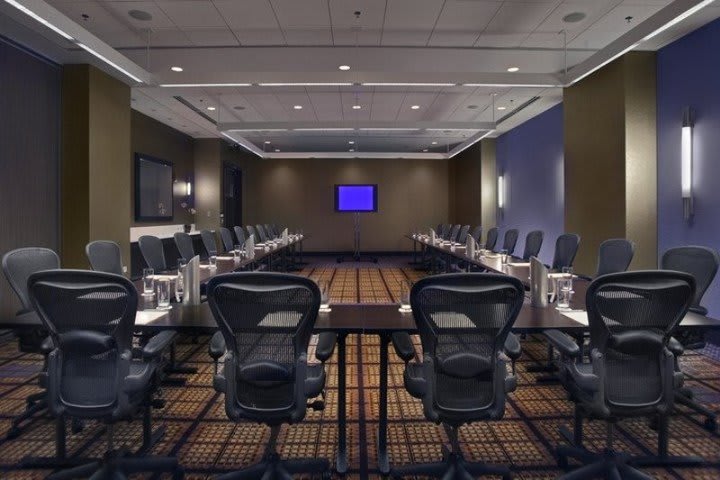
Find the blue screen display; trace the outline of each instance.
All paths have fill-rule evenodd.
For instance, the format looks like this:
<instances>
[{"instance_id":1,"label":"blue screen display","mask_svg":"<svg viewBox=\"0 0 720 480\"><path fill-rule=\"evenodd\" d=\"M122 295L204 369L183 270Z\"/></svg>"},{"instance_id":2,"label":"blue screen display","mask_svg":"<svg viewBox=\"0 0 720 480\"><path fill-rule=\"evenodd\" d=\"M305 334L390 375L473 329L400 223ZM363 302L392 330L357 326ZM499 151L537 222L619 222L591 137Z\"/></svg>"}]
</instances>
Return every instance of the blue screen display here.
<instances>
[{"instance_id":1,"label":"blue screen display","mask_svg":"<svg viewBox=\"0 0 720 480\"><path fill-rule=\"evenodd\" d=\"M372 212L377 210L376 199L377 201L376 190L376 185L336 185L336 210L340 212Z\"/></svg>"}]
</instances>

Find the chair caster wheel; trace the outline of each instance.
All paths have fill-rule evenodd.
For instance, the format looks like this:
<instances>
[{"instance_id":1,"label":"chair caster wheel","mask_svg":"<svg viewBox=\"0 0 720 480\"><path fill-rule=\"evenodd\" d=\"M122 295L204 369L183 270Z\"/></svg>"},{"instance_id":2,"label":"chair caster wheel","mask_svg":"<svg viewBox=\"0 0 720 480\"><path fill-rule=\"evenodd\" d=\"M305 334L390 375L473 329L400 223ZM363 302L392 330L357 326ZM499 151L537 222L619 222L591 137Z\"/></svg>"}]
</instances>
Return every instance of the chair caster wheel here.
<instances>
[{"instance_id":1,"label":"chair caster wheel","mask_svg":"<svg viewBox=\"0 0 720 480\"><path fill-rule=\"evenodd\" d=\"M21 431L22 430L18 427L14 426L10 428L6 434L6 439L11 440L16 438L20 435Z\"/></svg>"},{"instance_id":2,"label":"chair caster wheel","mask_svg":"<svg viewBox=\"0 0 720 480\"><path fill-rule=\"evenodd\" d=\"M712 432L716 432L717 430L717 423L716 419L710 418L706 418L704 422L704 428L709 431Z\"/></svg>"}]
</instances>

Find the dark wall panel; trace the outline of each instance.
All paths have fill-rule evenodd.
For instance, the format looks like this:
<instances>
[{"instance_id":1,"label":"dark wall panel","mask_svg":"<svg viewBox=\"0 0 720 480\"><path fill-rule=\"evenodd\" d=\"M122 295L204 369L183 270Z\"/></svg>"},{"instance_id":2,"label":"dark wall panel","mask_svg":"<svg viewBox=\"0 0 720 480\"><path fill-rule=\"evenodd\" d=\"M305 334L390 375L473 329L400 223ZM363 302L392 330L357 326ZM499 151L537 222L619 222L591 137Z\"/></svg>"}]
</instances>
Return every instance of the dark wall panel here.
<instances>
[{"instance_id":1,"label":"dark wall panel","mask_svg":"<svg viewBox=\"0 0 720 480\"><path fill-rule=\"evenodd\" d=\"M23 246L43 246L58 250L58 189L61 88L61 68L16 47L0 38L0 169L0 256L12 249ZM17 310L18 304L3 275L0 281L0 318L6 318Z\"/></svg>"}]
</instances>

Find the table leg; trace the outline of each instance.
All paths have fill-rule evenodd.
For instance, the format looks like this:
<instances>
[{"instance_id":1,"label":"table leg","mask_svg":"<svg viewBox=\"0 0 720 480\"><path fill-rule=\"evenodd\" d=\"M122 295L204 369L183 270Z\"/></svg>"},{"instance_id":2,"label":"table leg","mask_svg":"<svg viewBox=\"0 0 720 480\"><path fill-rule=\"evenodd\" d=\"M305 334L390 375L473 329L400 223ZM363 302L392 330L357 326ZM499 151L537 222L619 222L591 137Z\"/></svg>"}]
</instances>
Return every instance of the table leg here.
<instances>
[{"instance_id":1,"label":"table leg","mask_svg":"<svg viewBox=\"0 0 720 480\"><path fill-rule=\"evenodd\" d=\"M388 381L389 373L388 369L389 353L389 344L390 340L389 336L385 334L380 334L380 366L379 405L378 440L377 448L378 468L382 474L387 474L390 472L389 459L387 448L388 410L387 404L388 398Z\"/></svg>"},{"instance_id":2,"label":"table leg","mask_svg":"<svg viewBox=\"0 0 720 480\"><path fill-rule=\"evenodd\" d=\"M340 474L345 474L348 468L347 451L347 427L346 404L346 334L338 333L337 339L338 357L338 390L337 399L338 403L337 407L338 411L338 447L336 463L336 471Z\"/></svg>"}]
</instances>

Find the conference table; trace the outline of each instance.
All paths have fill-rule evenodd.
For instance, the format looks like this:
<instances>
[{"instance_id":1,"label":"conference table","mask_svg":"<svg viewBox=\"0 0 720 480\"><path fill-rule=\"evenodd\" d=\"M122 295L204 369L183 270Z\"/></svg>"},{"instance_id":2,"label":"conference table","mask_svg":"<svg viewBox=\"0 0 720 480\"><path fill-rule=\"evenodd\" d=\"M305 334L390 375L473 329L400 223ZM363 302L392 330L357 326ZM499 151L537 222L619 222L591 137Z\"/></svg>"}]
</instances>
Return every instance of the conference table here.
<instances>
[{"instance_id":1,"label":"conference table","mask_svg":"<svg viewBox=\"0 0 720 480\"><path fill-rule=\"evenodd\" d=\"M376 335L380 338L380 370L378 436L378 468L383 473L389 473L390 469L387 446L388 414L387 410L389 346L393 332L418 333L412 312L402 313L396 304L331 304L330 312L319 312L315 325L315 333L330 332L337 334L338 375L338 446L336 469L338 473L346 473L348 468L347 449L346 387L347 383L346 337L351 334ZM217 331L217 325L207 302L196 305L171 304L170 310L157 310L154 296L142 296L135 326L138 331L150 334L165 330L171 330L191 335L212 334ZM559 310L552 304L546 307L533 307L527 295L524 304L512 328L514 333L538 333L548 329L557 329L579 339L588 329L587 322ZM419 238L408 237L428 247L436 249L438 254L444 254L491 271L514 276L528 284L529 266L521 262L512 261L504 265L499 256L489 255L478 258L470 258L464 254L464 249L447 245L433 245ZM279 253L292 244L274 250L257 252L256 258L239 260L228 257L218 257L217 268L201 268L201 281L204 282L215 275L234 271L266 258L270 255ZM689 312L680 324L682 329L720 329L720 320ZM571 313L582 313L585 307L585 293L590 282L584 279L576 278L573 287L575 292L570 303ZM142 292L142 285L138 282L138 290ZM5 328L12 328L12 320Z\"/></svg>"}]
</instances>

